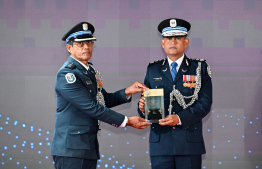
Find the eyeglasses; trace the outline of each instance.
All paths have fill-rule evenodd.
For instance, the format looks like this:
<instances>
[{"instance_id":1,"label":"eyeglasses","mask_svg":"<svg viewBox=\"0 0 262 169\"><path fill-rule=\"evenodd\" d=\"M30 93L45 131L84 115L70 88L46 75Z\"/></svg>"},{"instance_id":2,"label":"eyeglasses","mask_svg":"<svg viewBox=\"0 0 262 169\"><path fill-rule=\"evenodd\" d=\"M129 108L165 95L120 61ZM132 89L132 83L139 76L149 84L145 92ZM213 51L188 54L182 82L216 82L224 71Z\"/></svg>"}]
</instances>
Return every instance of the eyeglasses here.
<instances>
[{"instance_id":1,"label":"eyeglasses","mask_svg":"<svg viewBox=\"0 0 262 169\"><path fill-rule=\"evenodd\" d=\"M74 44L78 47L83 47L85 43L86 44L88 45L86 46L91 46L95 43L92 41L83 41L79 42L74 42Z\"/></svg>"}]
</instances>

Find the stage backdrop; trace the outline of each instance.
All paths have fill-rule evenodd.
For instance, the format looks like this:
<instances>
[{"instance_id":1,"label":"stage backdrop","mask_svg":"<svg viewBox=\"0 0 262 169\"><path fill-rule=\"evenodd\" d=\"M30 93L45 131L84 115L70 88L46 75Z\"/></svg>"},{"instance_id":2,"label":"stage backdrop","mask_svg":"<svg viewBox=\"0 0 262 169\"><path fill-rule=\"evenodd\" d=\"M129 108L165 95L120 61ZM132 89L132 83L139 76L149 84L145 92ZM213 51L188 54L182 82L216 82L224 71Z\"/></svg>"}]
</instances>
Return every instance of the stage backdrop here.
<instances>
[{"instance_id":1,"label":"stage backdrop","mask_svg":"<svg viewBox=\"0 0 262 169\"><path fill-rule=\"evenodd\" d=\"M62 37L72 26L82 21L87 21L93 24L96 29L94 35L97 39L95 43L91 61L103 76L105 89L110 93L126 87L136 81L143 82L147 65L152 61L162 59L166 57L160 43L161 37L157 29L158 24L164 19L174 17L186 19L192 24L192 29L189 34L190 43L186 53L187 57L207 59L212 71L213 93L213 104L212 111L204 119L204 135L206 144L207 154L203 156L203 169L249 169L262 168L262 114L262 42L261 38L262 32L262 0L256 0L93 0L0 0L0 169L54 169L50 150L50 146L53 134L56 108L54 87L55 77L58 70L67 59L68 55ZM133 169L150 169L149 150L149 127L143 130L134 129L130 127L118 128L102 123L99 135L101 158L98 163L98 168ZM128 116L138 115L137 106L140 95L133 95L132 103L116 107L113 109Z\"/></svg>"}]
</instances>

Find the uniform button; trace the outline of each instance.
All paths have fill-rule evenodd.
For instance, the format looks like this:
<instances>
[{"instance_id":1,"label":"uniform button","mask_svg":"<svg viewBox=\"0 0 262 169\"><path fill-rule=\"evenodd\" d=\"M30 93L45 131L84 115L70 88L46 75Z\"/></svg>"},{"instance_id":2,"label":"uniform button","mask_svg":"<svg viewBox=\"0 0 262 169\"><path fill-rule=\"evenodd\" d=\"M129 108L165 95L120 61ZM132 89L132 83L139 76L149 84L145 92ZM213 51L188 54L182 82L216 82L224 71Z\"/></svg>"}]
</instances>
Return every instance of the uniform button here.
<instances>
[{"instance_id":1,"label":"uniform button","mask_svg":"<svg viewBox=\"0 0 262 169\"><path fill-rule=\"evenodd\" d=\"M90 90L90 94L92 91L93 90Z\"/></svg>"},{"instance_id":2,"label":"uniform button","mask_svg":"<svg viewBox=\"0 0 262 169\"><path fill-rule=\"evenodd\" d=\"M154 127L151 128L154 129Z\"/></svg>"},{"instance_id":3,"label":"uniform button","mask_svg":"<svg viewBox=\"0 0 262 169\"><path fill-rule=\"evenodd\" d=\"M175 127L172 128L175 129Z\"/></svg>"},{"instance_id":4,"label":"uniform button","mask_svg":"<svg viewBox=\"0 0 262 169\"><path fill-rule=\"evenodd\" d=\"M77 132L80 134L80 131Z\"/></svg>"}]
</instances>

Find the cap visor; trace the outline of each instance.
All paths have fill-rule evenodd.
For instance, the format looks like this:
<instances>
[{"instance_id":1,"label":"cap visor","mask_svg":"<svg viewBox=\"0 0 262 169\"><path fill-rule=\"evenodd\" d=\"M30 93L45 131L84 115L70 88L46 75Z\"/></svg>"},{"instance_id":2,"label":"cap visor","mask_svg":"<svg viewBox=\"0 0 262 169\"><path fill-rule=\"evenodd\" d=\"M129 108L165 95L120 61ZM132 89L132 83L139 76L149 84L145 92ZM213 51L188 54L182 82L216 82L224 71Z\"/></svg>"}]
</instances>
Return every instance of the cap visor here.
<instances>
[{"instance_id":1,"label":"cap visor","mask_svg":"<svg viewBox=\"0 0 262 169\"><path fill-rule=\"evenodd\" d=\"M96 38L94 37L90 38L86 38L80 39L75 39L73 40L77 42L86 41L96 41Z\"/></svg>"}]
</instances>

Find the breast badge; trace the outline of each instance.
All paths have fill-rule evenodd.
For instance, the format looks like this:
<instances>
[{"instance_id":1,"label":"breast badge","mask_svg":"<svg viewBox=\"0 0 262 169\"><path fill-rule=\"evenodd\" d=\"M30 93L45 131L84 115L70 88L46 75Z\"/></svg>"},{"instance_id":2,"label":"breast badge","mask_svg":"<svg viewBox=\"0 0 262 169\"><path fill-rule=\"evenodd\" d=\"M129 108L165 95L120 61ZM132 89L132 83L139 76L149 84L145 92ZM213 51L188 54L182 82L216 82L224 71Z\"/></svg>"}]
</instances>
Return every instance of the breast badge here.
<instances>
[{"instance_id":1,"label":"breast badge","mask_svg":"<svg viewBox=\"0 0 262 169\"><path fill-rule=\"evenodd\" d=\"M183 85L184 87L195 88L196 86L196 76L194 75L183 75Z\"/></svg>"}]
</instances>

